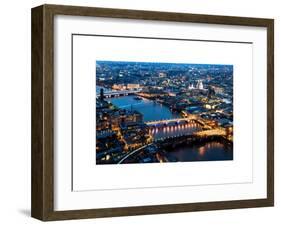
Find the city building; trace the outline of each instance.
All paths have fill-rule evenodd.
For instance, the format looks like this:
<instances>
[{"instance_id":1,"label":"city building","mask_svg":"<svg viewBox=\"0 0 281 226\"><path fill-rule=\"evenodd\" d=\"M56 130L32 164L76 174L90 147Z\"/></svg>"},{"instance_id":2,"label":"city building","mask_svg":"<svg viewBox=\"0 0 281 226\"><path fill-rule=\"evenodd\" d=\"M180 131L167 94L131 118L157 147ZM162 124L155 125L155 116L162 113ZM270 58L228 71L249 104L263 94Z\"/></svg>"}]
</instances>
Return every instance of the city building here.
<instances>
[{"instance_id":1,"label":"city building","mask_svg":"<svg viewBox=\"0 0 281 226\"><path fill-rule=\"evenodd\" d=\"M140 88L140 84L127 84L127 89L131 90L135 89L139 89Z\"/></svg>"}]
</instances>

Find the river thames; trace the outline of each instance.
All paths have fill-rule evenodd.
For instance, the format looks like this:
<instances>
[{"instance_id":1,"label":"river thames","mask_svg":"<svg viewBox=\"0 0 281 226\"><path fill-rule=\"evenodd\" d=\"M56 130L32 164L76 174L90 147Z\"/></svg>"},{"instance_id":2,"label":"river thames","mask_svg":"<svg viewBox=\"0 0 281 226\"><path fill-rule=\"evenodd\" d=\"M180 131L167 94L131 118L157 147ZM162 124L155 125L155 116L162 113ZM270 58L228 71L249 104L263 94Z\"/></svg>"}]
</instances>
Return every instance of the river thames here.
<instances>
[{"instance_id":1,"label":"river thames","mask_svg":"<svg viewBox=\"0 0 281 226\"><path fill-rule=\"evenodd\" d=\"M121 97L113 98L108 98L107 100L119 108L124 109L131 109L135 110L139 112L143 115L143 118L144 122L151 121L152 121L175 118L179 118L181 116L177 113L173 112L171 112L169 108L163 105L151 100L144 98L140 100L135 100L135 96L125 96Z\"/></svg>"}]
</instances>

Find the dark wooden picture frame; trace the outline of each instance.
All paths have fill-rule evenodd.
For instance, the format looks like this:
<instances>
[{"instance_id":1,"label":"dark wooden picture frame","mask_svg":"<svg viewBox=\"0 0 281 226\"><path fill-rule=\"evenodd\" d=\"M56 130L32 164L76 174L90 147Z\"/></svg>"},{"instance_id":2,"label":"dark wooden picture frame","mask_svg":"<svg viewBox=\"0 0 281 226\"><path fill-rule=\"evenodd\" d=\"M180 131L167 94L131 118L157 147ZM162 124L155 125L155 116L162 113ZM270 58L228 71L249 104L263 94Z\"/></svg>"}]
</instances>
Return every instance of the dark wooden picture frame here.
<instances>
[{"instance_id":1,"label":"dark wooden picture frame","mask_svg":"<svg viewBox=\"0 0 281 226\"><path fill-rule=\"evenodd\" d=\"M43 5L32 9L32 117L32 190L31 213L32 217L45 221L56 220L108 217L134 215L168 213L194 211L227 209L274 206L274 19L269 19L203 15L130 10L98 8L52 5ZM53 70L54 66L53 58L54 50L54 15L64 15L87 16L134 19L164 21L188 22L214 24L233 25L263 27L267 28L267 198L263 199L254 199L234 201L226 201L195 203L171 204L167 205L145 206L113 208L61 211L54 211L54 149L53 145L54 121L54 106L53 102L54 96L54 82L53 78L54 74Z\"/></svg>"}]
</instances>

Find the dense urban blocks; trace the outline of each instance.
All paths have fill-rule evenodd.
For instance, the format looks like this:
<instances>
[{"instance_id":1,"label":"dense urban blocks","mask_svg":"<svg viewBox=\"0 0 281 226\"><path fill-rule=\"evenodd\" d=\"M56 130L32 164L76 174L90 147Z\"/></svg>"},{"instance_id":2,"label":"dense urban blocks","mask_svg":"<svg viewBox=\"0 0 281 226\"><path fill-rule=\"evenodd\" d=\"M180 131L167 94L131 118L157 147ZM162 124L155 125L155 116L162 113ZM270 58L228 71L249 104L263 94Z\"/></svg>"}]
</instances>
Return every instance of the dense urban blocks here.
<instances>
[{"instance_id":1,"label":"dense urban blocks","mask_svg":"<svg viewBox=\"0 0 281 226\"><path fill-rule=\"evenodd\" d=\"M233 160L233 65L187 64L143 62L96 61L96 164L152 163L200 161L212 161Z\"/></svg>"}]
</instances>

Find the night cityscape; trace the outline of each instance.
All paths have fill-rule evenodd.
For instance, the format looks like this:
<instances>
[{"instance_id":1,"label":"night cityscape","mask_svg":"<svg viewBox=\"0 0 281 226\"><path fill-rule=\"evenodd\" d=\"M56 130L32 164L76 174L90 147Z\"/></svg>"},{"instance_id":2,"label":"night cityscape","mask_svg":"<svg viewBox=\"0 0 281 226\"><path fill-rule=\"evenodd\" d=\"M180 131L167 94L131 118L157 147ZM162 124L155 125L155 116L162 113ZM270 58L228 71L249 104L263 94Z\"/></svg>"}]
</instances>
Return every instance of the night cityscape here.
<instances>
[{"instance_id":1,"label":"night cityscape","mask_svg":"<svg viewBox=\"0 0 281 226\"><path fill-rule=\"evenodd\" d=\"M96 164L156 163L170 162L213 161L233 160L233 65L189 64L146 62L96 61Z\"/></svg>"}]
</instances>

